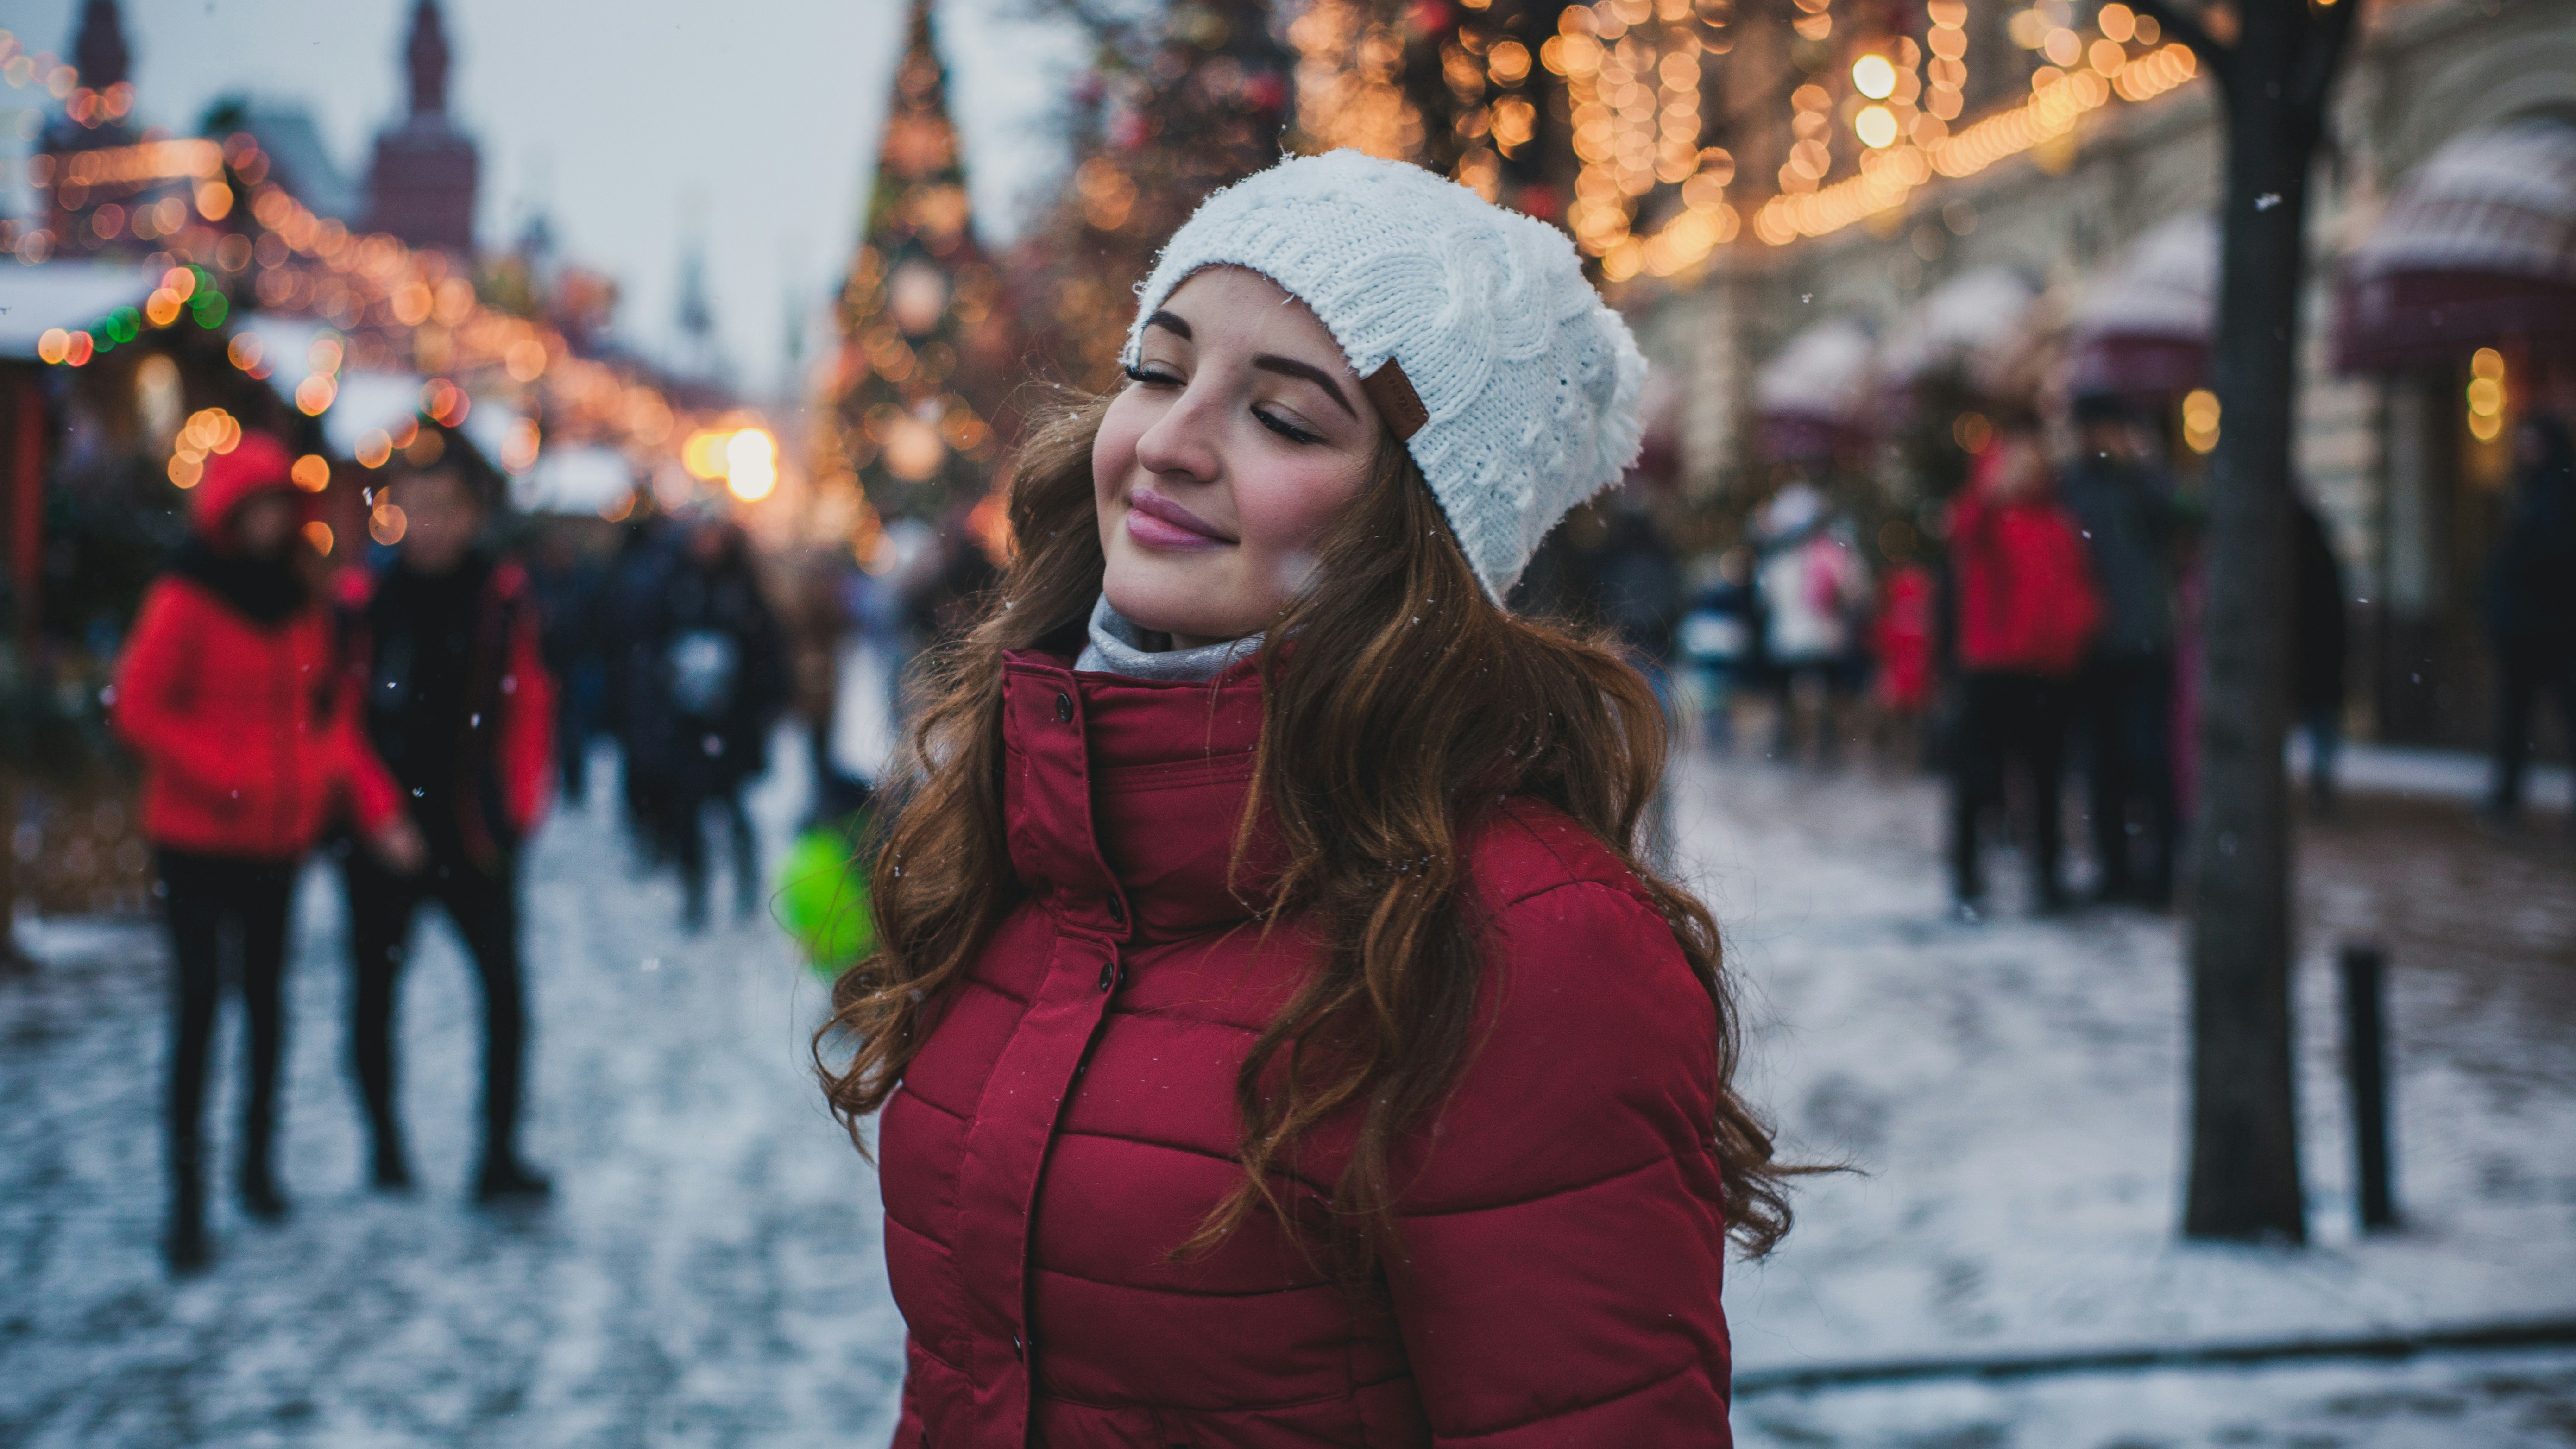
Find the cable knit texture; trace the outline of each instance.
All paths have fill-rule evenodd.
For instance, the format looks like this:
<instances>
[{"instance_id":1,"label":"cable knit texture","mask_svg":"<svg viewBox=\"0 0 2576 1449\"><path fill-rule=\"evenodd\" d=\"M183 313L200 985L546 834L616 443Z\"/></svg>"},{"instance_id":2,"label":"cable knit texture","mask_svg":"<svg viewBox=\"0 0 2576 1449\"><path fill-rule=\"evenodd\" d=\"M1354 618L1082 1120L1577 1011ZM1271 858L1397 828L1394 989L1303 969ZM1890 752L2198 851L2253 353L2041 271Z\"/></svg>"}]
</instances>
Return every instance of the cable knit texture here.
<instances>
[{"instance_id":1,"label":"cable knit texture","mask_svg":"<svg viewBox=\"0 0 2576 1449\"><path fill-rule=\"evenodd\" d=\"M1627 326L1585 279L1570 239L1552 226L1490 204L1468 189L1417 167L1345 150L1289 160L1210 196L1170 240L1142 289L1125 356L1138 359L1144 322L1189 276L1206 267L1237 264L1265 275L1309 306L1337 340L1356 375L1366 379L1391 358L1400 364L1428 414L1408 445L1480 579L1498 600L1511 588L1546 534L1568 511L1617 481L1639 453L1642 431L1640 396L1646 365Z\"/></svg>"}]
</instances>

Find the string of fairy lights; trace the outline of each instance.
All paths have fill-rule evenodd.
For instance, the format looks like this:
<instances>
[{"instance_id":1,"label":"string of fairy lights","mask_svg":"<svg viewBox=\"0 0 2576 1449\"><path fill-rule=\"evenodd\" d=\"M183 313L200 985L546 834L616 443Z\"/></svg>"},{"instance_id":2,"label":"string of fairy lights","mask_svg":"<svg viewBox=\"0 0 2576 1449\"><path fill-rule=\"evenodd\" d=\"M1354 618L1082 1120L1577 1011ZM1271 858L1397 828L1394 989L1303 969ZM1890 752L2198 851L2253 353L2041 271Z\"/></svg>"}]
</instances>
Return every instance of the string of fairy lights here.
<instances>
[{"instance_id":1,"label":"string of fairy lights","mask_svg":"<svg viewBox=\"0 0 2576 1449\"><path fill-rule=\"evenodd\" d=\"M120 309L86 328L51 328L37 341L40 361L78 368L151 330L190 320L209 331L223 325L231 309L226 288L247 288L263 312L325 323L300 356L279 356L255 331L238 332L226 348L230 365L259 380L287 368L302 375L285 393L300 412L317 418L337 401L343 370L423 374L421 413L449 427L462 422L473 396L506 397L526 413L494 460L515 474L534 466L542 443L536 416L549 436L651 452L667 448L690 421L656 385L617 366L577 355L560 327L488 304L457 260L438 248L412 248L391 235L354 233L342 221L317 214L271 176L272 163L252 134L221 138L155 138L29 158L26 179L79 219L101 243L126 234L158 245L153 259L169 262L160 284L139 307ZM0 79L15 89L42 88L74 122L93 129L129 115L134 98L127 82L96 91L80 85L78 69L0 29ZM20 263L41 263L61 241L42 227L22 227L11 245ZM186 487L209 446L183 432L171 459L172 480ZM357 463L380 468L400 446L371 432L359 441ZM131 200L89 207L92 192L107 188ZM247 197L249 227L233 216L238 196Z\"/></svg>"},{"instance_id":2,"label":"string of fairy lights","mask_svg":"<svg viewBox=\"0 0 2576 1449\"><path fill-rule=\"evenodd\" d=\"M2070 134L2084 116L2114 101L2145 103L2193 79L2198 65L2188 46L2163 41L2154 20L2112 0L2081 25L2066 0L2042 0L2010 17L2010 37L2039 60L2027 91L1968 122L1968 0L1926 0L1922 38L1896 32L1847 41L1842 66L1821 66L1789 96L1788 143L1768 196L1739 202L1738 159L1727 146L1708 144L1702 108L1707 66L1734 49L1734 8L1724 0L1599 0L1566 8L1534 59L1563 80L1576 178L1564 221L1609 281L1678 275L1745 232L1771 247L1830 234L1903 204L1934 177L1961 179ZM1298 125L1312 147L1348 146L1399 159L1423 155L1424 121L1401 87L1407 32L1361 0L1312 0L1287 31L1298 53ZM1496 153L1510 157L1537 134L1538 111L1526 88L1532 57L1521 43L1462 28L1440 53L1443 77L1460 104L1458 180L1493 195ZM1835 0L1793 0L1790 43L1822 53L1836 34ZM1493 0L1461 0L1477 11Z\"/></svg>"}]
</instances>

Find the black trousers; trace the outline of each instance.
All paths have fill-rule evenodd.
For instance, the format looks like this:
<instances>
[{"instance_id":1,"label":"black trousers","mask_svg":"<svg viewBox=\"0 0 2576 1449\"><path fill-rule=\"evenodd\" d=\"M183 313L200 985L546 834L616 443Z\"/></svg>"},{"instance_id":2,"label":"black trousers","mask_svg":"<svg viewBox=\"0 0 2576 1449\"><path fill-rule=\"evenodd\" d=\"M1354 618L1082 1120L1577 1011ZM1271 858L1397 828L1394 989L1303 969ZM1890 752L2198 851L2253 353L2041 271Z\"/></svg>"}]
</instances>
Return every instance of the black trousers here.
<instances>
[{"instance_id":1,"label":"black trousers","mask_svg":"<svg viewBox=\"0 0 2576 1449\"><path fill-rule=\"evenodd\" d=\"M2176 825L2171 762L2171 712L2173 705L2173 661L2169 654L2103 656L2089 666L2083 682L2084 723L2090 757L2089 802L2092 832L2105 895L2142 894L2153 899L2169 898L2173 885Z\"/></svg>"},{"instance_id":2,"label":"black trousers","mask_svg":"<svg viewBox=\"0 0 2576 1449\"><path fill-rule=\"evenodd\" d=\"M748 915L757 909L763 891L754 833L743 796L744 785L740 780L684 775L673 786L666 829L669 847L679 867L688 917L695 924L706 912L709 870L706 813L710 804L717 808L728 836L739 912Z\"/></svg>"},{"instance_id":3,"label":"black trousers","mask_svg":"<svg viewBox=\"0 0 2576 1449\"><path fill-rule=\"evenodd\" d=\"M1979 820L1986 807L2003 802L2007 768L2018 763L2028 775L2034 819L2034 891L2041 905L2054 905L2060 896L2061 787L2072 687L2062 680L2003 673L1968 673L1961 678L1961 705L1954 738L1950 844L1954 891L1961 901L1977 901L1985 893L1978 846Z\"/></svg>"},{"instance_id":4,"label":"black trousers","mask_svg":"<svg viewBox=\"0 0 2576 1449\"><path fill-rule=\"evenodd\" d=\"M402 1139L395 1109L394 1013L399 981L419 907L427 899L442 904L465 942L481 981L485 1011L484 1143L487 1161L511 1160L521 1103L527 1016L519 943L516 858L506 853L497 869L487 871L465 860L460 850L433 840L428 864L417 875L395 875L362 849L351 849L346 867L353 963L352 1065L379 1155L399 1153Z\"/></svg>"},{"instance_id":5,"label":"black trousers","mask_svg":"<svg viewBox=\"0 0 2576 1449\"><path fill-rule=\"evenodd\" d=\"M2491 804L2498 812L2508 814L2519 810L2530 749L2534 713L2544 693L2551 699L2563 732L2576 741L2576 659L2562 648L2508 644L2499 649L2495 754Z\"/></svg>"},{"instance_id":6,"label":"black trousers","mask_svg":"<svg viewBox=\"0 0 2576 1449\"><path fill-rule=\"evenodd\" d=\"M172 960L172 1041L168 1104L168 1153L174 1191L193 1197L202 1192L202 1115L211 1044L228 956L238 980L247 1016L247 1078L241 1151L244 1177L266 1178L270 1159L284 1022L282 991L296 864L200 854L165 848L158 852Z\"/></svg>"}]
</instances>

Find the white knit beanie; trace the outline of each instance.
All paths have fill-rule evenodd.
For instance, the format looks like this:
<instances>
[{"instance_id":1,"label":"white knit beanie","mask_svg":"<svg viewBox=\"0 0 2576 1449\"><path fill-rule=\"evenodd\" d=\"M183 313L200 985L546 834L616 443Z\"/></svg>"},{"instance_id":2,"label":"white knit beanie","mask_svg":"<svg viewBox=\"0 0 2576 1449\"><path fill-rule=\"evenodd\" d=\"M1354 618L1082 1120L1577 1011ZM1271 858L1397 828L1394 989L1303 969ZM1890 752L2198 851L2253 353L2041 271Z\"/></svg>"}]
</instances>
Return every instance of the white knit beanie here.
<instances>
[{"instance_id":1,"label":"white knit beanie","mask_svg":"<svg viewBox=\"0 0 2576 1449\"><path fill-rule=\"evenodd\" d=\"M1291 159L1209 196L1170 240L1142 288L1125 360L1138 362L1144 323L1189 276L1206 267L1232 264L1261 273L1304 302L1331 332L1377 407L1411 451L1480 580L1498 601L1513 586L1545 535L1568 511L1618 481L1641 447L1640 393L1646 366L1627 326L1587 281L1569 238L1552 226L1486 202L1471 190L1415 166L1345 151Z\"/></svg>"}]
</instances>

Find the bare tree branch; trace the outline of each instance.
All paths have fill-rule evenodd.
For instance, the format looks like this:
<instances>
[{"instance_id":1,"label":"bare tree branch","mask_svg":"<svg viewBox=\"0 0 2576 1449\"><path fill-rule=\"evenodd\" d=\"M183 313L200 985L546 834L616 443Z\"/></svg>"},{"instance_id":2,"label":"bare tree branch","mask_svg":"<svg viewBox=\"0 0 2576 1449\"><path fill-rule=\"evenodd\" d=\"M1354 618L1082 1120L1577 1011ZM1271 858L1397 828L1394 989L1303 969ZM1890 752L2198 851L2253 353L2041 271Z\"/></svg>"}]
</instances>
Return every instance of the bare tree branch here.
<instances>
[{"instance_id":1,"label":"bare tree branch","mask_svg":"<svg viewBox=\"0 0 2576 1449\"><path fill-rule=\"evenodd\" d=\"M2187 45L2216 78L2223 90L2231 87L2234 54L2232 47L2220 43L2202 22L2198 13L2182 9L2172 0L2135 0L2133 8L2140 13L2152 16L2167 34ZM2341 0L2344 6L2357 6L2361 0Z\"/></svg>"}]
</instances>

